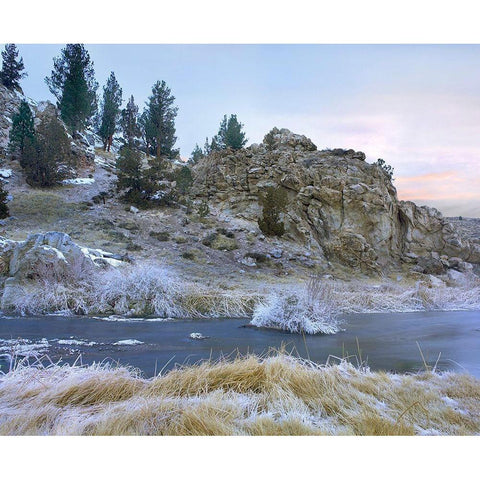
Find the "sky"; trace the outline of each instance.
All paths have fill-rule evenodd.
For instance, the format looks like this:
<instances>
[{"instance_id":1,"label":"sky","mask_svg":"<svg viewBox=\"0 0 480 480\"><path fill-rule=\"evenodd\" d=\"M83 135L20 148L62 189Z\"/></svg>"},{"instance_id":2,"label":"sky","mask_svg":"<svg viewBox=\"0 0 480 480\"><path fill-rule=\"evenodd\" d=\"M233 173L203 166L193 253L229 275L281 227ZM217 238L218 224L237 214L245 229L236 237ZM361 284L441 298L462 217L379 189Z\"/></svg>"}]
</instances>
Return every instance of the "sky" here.
<instances>
[{"instance_id":1,"label":"sky","mask_svg":"<svg viewBox=\"0 0 480 480\"><path fill-rule=\"evenodd\" d=\"M147 45L87 45L101 89L112 70L122 88L125 103L132 93L141 111L155 82L164 79L175 97L179 109L176 124L179 149L182 157L188 158L196 143L203 147L206 138L216 134L223 115L235 113L244 125L250 143L258 143L272 127L285 128L310 137L318 148L351 148L365 152L370 163L382 158L394 168L394 176L399 198L437 207L446 215L480 216L480 45ZM53 99L44 81L51 71L54 57L58 56L63 45L35 44L18 44L28 75L21 83L25 94L36 100Z\"/></svg>"}]
</instances>

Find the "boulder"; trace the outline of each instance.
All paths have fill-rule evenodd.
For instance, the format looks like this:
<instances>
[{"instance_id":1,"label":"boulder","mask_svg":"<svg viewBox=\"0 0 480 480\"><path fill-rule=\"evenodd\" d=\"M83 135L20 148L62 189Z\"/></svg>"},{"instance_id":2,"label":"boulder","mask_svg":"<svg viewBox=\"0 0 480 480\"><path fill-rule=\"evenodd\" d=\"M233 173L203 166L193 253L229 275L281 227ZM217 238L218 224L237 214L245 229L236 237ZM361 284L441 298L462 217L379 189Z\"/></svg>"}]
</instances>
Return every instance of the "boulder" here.
<instances>
[{"instance_id":1,"label":"boulder","mask_svg":"<svg viewBox=\"0 0 480 480\"><path fill-rule=\"evenodd\" d=\"M445 266L439 257L432 254L431 255L419 257L417 261L417 265L414 269L420 273L431 275L440 275L444 274L446 270Z\"/></svg>"},{"instance_id":2,"label":"boulder","mask_svg":"<svg viewBox=\"0 0 480 480\"><path fill-rule=\"evenodd\" d=\"M28 283L37 280L70 282L80 278L84 278L91 273L93 269L111 266L119 266L124 264L124 259L114 254L97 249L82 247L73 242L67 234L60 232L48 232L30 235L25 241L19 242L0 237L0 265L5 279L2 300L2 308L7 308L18 296L23 294L24 290Z\"/></svg>"},{"instance_id":3,"label":"boulder","mask_svg":"<svg viewBox=\"0 0 480 480\"><path fill-rule=\"evenodd\" d=\"M280 248L275 248L271 250L270 249L270 254L273 258L277 259L281 258L283 254L283 250Z\"/></svg>"}]
</instances>

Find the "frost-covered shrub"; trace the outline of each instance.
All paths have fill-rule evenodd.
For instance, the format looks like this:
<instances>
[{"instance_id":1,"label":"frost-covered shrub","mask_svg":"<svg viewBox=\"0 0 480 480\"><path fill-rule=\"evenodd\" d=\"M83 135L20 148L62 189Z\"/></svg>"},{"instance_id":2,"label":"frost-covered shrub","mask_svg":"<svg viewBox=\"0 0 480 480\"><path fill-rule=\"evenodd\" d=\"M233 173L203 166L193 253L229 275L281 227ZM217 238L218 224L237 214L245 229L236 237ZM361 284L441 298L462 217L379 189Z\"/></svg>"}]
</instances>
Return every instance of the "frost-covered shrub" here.
<instances>
[{"instance_id":1,"label":"frost-covered shrub","mask_svg":"<svg viewBox=\"0 0 480 480\"><path fill-rule=\"evenodd\" d=\"M318 334L316 333L333 334L339 330L339 321L337 317L337 310L333 301L331 287L317 279L311 279L302 290L289 293L275 293L268 297L265 302L261 302L255 307L251 324L260 327L278 328L284 330L297 333Z\"/></svg>"},{"instance_id":2,"label":"frost-covered shrub","mask_svg":"<svg viewBox=\"0 0 480 480\"><path fill-rule=\"evenodd\" d=\"M105 311L109 307L116 313L120 314L143 315L153 314L165 317L173 317L184 316L184 312L180 302L181 285L176 281L172 272L165 267L143 265L122 269L106 271L101 277L96 294L96 301L92 307L97 307L99 311Z\"/></svg>"}]
</instances>

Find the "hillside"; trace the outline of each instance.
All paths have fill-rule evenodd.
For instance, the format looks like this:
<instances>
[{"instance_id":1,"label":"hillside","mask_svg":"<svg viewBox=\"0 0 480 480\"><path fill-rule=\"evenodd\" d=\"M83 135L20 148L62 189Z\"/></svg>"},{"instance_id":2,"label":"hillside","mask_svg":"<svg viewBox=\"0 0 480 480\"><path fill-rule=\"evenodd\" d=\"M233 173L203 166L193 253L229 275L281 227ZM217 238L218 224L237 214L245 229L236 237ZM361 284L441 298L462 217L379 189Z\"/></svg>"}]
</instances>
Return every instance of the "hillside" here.
<instances>
[{"instance_id":1,"label":"hillside","mask_svg":"<svg viewBox=\"0 0 480 480\"><path fill-rule=\"evenodd\" d=\"M75 177L55 188L35 189L27 185L18 161L7 156L8 126L21 97L0 87L3 107L0 111L0 143L5 147L0 155L6 189L13 198L9 203L11 218L1 221L0 236L21 242L31 234L52 231L65 232L76 244L105 251L139 265L158 264L174 268L178 278L226 290L268 291L272 285L295 285L312 275L348 281L363 278L368 282L389 278L396 282L430 281L432 274L449 281L459 272L468 272L480 262L479 230L471 227L472 221L453 219L454 225L434 209L398 200L395 188L386 172L377 164L368 164L362 152L341 149L318 151L310 139L284 129L278 130L270 144L252 145L244 149L214 152L192 167L194 182L189 195L193 206L188 208L184 204L140 210L122 202L116 190L115 149L110 153L103 152L98 138L90 131L74 142L71 138L72 150L79 160ZM282 218L286 231L282 237L266 236L260 230L258 222L262 212L258 196L271 186L285 191L288 204ZM47 102L37 104L31 103L37 120L43 115L57 115L55 107ZM198 207L203 201L208 203L210 211L205 217L198 214ZM10 263L11 247L4 247L2 263Z\"/></svg>"}]
</instances>

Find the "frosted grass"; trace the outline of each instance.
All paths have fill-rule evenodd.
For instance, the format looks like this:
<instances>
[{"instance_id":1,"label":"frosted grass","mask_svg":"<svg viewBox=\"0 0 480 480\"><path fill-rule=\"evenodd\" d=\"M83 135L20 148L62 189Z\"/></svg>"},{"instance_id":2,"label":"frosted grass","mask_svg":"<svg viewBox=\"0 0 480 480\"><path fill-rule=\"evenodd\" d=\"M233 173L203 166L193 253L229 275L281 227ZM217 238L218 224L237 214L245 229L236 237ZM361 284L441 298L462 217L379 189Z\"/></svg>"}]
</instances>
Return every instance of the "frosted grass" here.
<instances>
[{"instance_id":1,"label":"frosted grass","mask_svg":"<svg viewBox=\"0 0 480 480\"><path fill-rule=\"evenodd\" d=\"M195 366L181 367L149 379L142 379L136 370L104 363L85 367L54 364L47 367L21 364L0 378L0 434L7 435L471 435L480 432L480 382L469 375L447 372L439 374L429 370L408 375L373 372L363 366L358 368L344 361L323 366L280 353L266 357L238 357L232 361L204 362Z\"/></svg>"}]
</instances>

